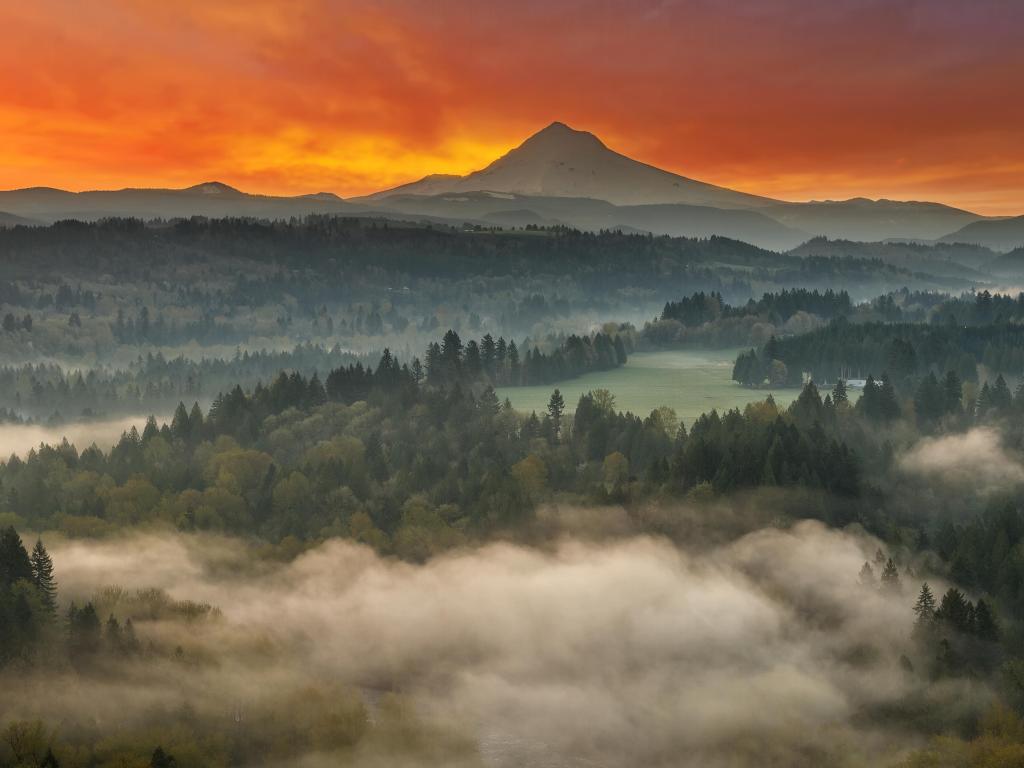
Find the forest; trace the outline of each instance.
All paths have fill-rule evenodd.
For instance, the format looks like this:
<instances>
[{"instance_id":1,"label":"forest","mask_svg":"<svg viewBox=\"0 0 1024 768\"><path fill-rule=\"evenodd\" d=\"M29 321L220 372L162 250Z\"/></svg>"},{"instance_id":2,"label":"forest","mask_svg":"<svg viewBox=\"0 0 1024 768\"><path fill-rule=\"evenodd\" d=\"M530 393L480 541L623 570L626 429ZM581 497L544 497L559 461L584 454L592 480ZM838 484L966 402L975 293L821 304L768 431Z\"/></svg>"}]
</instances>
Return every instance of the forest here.
<instances>
[{"instance_id":1,"label":"forest","mask_svg":"<svg viewBox=\"0 0 1024 768\"><path fill-rule=\"evenodd\" d=\"M142 416L112 446L53 439L0 462L0 690L0 766L63 768L280 765L525 765L585 758L602 765L674 765L684 753L707 765L1010 766L1024 743L1024 508L1024 341L1018 332L1024 298L870 259L773 253L724 239L692 240L547 228L490 231L313 217L289 222L230 220L72 222L0 231L0 419L5 427L87 425L104 416ZM764 390L740 410L709 407L686 423L668 406L638 414L620 406L614 391L591 386L569 402L562 383L619 368L652 350L739 348L734 385ZM545 387L546 408L523 412L514 406L516 387ZM784 387L800 395L783 407L771 395Z\"/></svg>"}]
</instances>

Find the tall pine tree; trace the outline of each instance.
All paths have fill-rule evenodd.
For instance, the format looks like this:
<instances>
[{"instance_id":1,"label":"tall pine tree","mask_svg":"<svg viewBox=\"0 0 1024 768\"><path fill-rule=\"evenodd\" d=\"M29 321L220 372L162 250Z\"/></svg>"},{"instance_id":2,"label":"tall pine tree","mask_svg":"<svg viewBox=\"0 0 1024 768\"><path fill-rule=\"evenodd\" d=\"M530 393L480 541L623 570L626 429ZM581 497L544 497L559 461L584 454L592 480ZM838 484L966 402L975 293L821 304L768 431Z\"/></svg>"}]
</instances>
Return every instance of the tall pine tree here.
<instances>
[{"instance_id":1,"label":"tall pine tree","mask_svg":"<svg viewBox=\"0 0 1024 768\"><path fill-rule=\"evenodd\" d=\"M51 615L55 614L57 605L56 597L57 593L57 585L53 573L53 563L41 540L38 538L31 555L32 580L38 590L42 603Z\"/></svg>"}]
</instances>

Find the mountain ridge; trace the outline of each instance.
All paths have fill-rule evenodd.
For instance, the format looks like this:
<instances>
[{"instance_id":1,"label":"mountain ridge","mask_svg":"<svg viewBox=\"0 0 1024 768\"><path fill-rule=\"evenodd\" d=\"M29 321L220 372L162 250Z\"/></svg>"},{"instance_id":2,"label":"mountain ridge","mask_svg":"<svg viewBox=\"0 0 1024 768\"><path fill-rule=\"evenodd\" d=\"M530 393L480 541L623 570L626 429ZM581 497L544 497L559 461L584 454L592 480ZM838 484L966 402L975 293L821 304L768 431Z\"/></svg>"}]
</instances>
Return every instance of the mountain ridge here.
<instances>
[{"instance_id":1,"label":"mountain ridge","mask_svg":"<svg viewBox=\"0 0 1024 768\"><path fill-rule=\"evenodd\" d=\"M313 214L370 216L458 224L465 222L509 227L559 224L593 231L612 228L663 235L699 237L714 235L746 240L761 247L786 250L816 236L863 242L906 240L930 242L971 235L970 225L997 221L941 203L867 198L792 202L755 195L692 179L633 159L608 148L595 134L554 121L481 169L465 175L437 174L368 195L346 199L325 191L291 197L249 194L218 180L206 181L183 189L135 188L73 192L42 186L0 192L0 212L43 224L66 218L89 220L118 216L167 219L194 216L282 219ZM1004 251L1017 244L1015 231L1008 231L1009 238L989 237L981 225L980 243L1000 242Z\"/></svg>"},{"instance_id":2,"label":"mountain ridge","mask_svg":"<svg viewBox=\"0 0 1024 768\"><path fill-rule=\"evenodd\" d=\"M359 201L379 201L393 194L440 194L475 191L493 191L545 197L583 197L602 200L618 205L634 205L676 203L724 208L754 208L779 202L773 199L733 190L685 177L630 158L609 148L593 133L572 128L556 120L485 167L464 176L432 174L417 181L352 200Z\"/></svg>"}]
</instances>

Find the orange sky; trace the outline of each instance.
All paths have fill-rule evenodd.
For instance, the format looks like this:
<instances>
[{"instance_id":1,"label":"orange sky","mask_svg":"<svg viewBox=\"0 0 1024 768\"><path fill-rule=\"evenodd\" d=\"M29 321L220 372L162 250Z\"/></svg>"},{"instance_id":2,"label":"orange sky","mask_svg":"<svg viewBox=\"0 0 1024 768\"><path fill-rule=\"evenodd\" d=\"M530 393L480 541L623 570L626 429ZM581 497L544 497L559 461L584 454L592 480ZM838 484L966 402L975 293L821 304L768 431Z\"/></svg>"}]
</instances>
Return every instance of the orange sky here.
<instances>
[{"instance_id":1,"label":"orange sky","mask_svg":"<svg viewBox=\"0 0 1024 768\"><path fill-rule=\"evenodd\" d=\"M614 149L678 173L747 191L790 199L869 197L933 199L991 214L1024 214L1024 3L1013 0L689 0L654 2L535 0L288 0L0 0L0 188L46 185L72 189L187 185L214 178L253 192L292 194L326 190L349 196L412 180L430 172L466 172L480 167L553 119L594 132Z\"/></svg>"}]
</instances>

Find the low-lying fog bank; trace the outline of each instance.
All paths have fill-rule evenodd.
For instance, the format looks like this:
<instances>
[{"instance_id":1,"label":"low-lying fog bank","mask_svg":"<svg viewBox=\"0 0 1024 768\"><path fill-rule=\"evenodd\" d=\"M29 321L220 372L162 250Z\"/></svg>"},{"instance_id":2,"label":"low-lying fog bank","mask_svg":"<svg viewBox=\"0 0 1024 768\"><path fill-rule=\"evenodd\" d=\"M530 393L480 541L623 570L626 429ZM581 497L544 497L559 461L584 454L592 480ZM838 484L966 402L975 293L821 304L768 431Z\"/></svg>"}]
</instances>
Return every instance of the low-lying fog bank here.
<instances>
[{"instance_id":1,"label":"low-lying fog bank","mask_svg":"<svg viewBox=\"0 0 1024 768\"><path fill-rule=\"evenodd\" d=\"M57 426L6 424L0 426L0 460L5 460L13 454L23 459L32 449L38 449L41 444L60 445L63 439L76 446L80 452L94 443L103 450L107 450L117 443L123 433L134 426L141 432L149 416L131 416L107 420L69 423Z\"/></svg>"},{"instance_id":2,"label":"low-lying fog bank","mask_svg":"<svg viewBox=\"0 0 1024 768\"><path fill-rule=\"evenodd\" d=\"M209 602L223 615L184 623L169 620L137 621L139 636L182 648L178 659L135 664L122 677L84 678L44 703L48 717L71 722L84 717L120 724L188 704L199 716L225 717L324 682L349 690L402 692L422 712L475 740L487 765L704 766L815 766L865 763L912 743L891 710L921 684L905 670L917 583L889 592L859 584L859 568L876 550L879 542L856 531L840 532L807 521L787 530L768 528L699 552L686 552L663 540L639 536L601 543L565 540L545 552L503 543L451 554L419 566L387 559L349 541L331 540L286 565L256 564L245 543L211 536L141 535L99 542L54 541L51 547L65 599L90 597L105 585L164 588L174 598ZM26 716L43 709L43 687L21 681L18 695L0 703L0 717ZM114 598L104 611L131 613ZM966 707L969 690L947 691ZM307 763L331 764L310 753Z\"/></svg>"}]
</instances>

